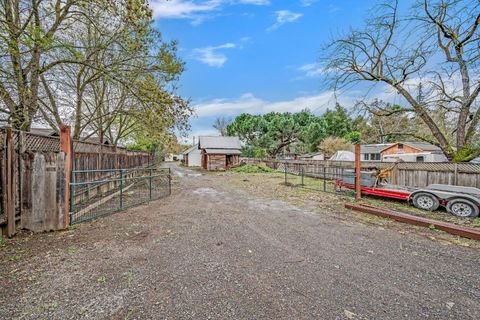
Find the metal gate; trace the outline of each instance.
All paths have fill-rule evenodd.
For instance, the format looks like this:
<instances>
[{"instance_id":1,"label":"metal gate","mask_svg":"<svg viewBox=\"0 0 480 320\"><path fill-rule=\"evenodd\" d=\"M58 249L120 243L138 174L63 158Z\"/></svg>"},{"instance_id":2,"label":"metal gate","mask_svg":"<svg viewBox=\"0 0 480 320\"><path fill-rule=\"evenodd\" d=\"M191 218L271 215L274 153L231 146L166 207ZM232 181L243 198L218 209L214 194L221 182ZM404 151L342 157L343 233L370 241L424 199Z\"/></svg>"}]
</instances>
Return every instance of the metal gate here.
<instances>
[{"instance_id":1,"label":"metal gate","mask_svg":"<svg viewBox=\"0 0 480 320\"><path fill-rule=\"evenodd\" d=\"M171 174L169 168L135 168L130 169L90 170L72 170L70 186L70 208L69 212L70 220L70 224L74 224L94 219L98 217L127 209L147 202L165 197L171 194Z\"/></svg>"},{"instance_id":2,"label":"metal gate","mask_svg":"<svg viewBox=\"0 0 480 320\"><path fill-rule=\"evenodd\" d=\"M355 178L355 170L338 166L312 165L301 163L290 163L286 162L278 165L276 169L284 172L284 178L285 184L294 187L299 187L312 190L345 195L354 196L354 191L343 187L341 182L347 177L354 182Z\"/></svg>"}]
</instances>

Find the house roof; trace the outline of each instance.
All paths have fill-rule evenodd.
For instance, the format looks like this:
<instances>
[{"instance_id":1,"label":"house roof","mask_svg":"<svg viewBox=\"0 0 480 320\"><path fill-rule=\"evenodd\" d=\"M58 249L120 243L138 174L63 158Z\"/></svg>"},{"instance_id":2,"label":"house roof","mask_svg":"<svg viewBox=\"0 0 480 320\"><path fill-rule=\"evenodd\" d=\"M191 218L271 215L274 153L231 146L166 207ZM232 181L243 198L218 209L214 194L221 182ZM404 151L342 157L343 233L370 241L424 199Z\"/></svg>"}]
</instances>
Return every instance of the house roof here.
<instances>
[{"instance_id":1,"label":"house roof","mask_svg":"<svg viewBox=\"0 0 480 320\"><path fill-rule=\"evenodd\" d=\"M199 149L234 149L239 150L242 148L239 137L233 136L199 136Z\"/></svg>"},{"instance_id":2,"label":"house roof","mask_svg":"<svg viewBox=\"0 0 480 320\"><path fill-rule=\"evenodd\" d=\"M45 136L58 136L57 132L54 130L50 128L30 128L30 132L33 134Z\"/></svg>"},{"instance_id":3,"label":"house roof","mask_svg":"<svg viewBox=\"0 0 480 320\"><path fill-rule=\"evenodd\" d=\"M322 152L315 152L313 153L309 153L301 155L300 157L308 158L309 157L313 157L317 155L321 155L325 154Z\"/></svg>"},{"instance_id":4,"label":"house roof","mask_svg":"<svg viewBox=\"0 0 480 320\"><path fill-rule=\"evenodd\" d=\"M370 154L375 153L373 154L380 153L385 149L390 147L394 144L390 143L387 143L389 144L367 144L361 145L361 153L364 154Z\"/></svg>"},{"instance_id":5,"label":"house roof","mask_svg":"<svg viewBox=\"0 0 480 320\"><path fill-rule=\"evenodd\" d=\"M189 153L193 151L193 150L197 150L198 149L198 145L196 144L194 145L182 152L183 155L184 153L184 155Z\"/></svg>"},{"instance_id":6,"label":"house roof","mask_svg":"<svg viewBox=\"0 0 480 320\"><path fill-rule=\"evenodd\" d=\"M205 149L206 153L209 154L220 154L233 155L237 155L241 154L241 151L236 149Z\"/></svg>"},{"instance_id":7,"label":"house roof","mask_svg":"<svg viewBox=\"0 0 480 320\"><path fill-rule=\"evenodd\" d=\"M422 151L441 151L441 147L440 149L439 147L429 143L427 142L416 141L412 142L400 142L396 143L389 147L383 149L382 151L387 149L391 147L400 143L401 143L415 149Z\"/></svg>"}]
</instances>

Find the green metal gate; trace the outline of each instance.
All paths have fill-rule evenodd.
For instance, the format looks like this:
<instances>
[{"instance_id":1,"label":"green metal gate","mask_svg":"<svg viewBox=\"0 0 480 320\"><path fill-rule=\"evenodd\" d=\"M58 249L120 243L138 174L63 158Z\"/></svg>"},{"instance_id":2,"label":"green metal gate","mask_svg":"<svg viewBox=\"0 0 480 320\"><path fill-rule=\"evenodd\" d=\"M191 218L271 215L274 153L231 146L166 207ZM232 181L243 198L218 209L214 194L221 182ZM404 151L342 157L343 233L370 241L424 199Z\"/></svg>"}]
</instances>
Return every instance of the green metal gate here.
<instances>
[{"instance_id":1,"label":"green metal gate","mask_svg":"<svg viewBox=\"0 0 480 320\"><path fill-rule=\"evenodd\" d=\"M94 219L98 217L116 212L154 200L171 195L171 174L169 168L136 168L131 169L91 170L72 170L70 186L70 224L74 224Z\"/></svg>"}]
</instances>

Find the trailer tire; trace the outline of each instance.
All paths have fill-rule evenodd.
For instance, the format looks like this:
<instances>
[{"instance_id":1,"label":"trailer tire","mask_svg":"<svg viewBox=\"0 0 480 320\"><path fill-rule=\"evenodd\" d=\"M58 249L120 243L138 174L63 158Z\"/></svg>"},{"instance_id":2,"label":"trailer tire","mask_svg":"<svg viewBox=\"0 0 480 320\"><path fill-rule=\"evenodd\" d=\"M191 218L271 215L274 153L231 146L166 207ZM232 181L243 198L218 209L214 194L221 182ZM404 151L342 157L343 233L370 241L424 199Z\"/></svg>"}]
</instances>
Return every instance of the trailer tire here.
<instances>
[{"instance_id":1,"label":"trailer tire","mask_svg":"<svg viewBox=\"0 0 480 320\"><path fill-rule=\"evenodd\" d=\"M440 203L438 199L435 195L425 192L420 192L414 195L412 200L415 207L419 209L430 211L434 211L438 209L440 205Z\"/></svg>"},{"instance_id":2,"label":"trailer tire","mask_svg":"<svg viewBox=\"0 0 480 320\"><path fill-rule=\"evenodd\" d=\"M465 217L474 218L479 216L479 212L480 210L478 206L474 203L473 202L466 199L457 198L457 199L450 200L447 204L446 208L448 212L456 216L461 217Z\"/></svg>"}]
</instances>

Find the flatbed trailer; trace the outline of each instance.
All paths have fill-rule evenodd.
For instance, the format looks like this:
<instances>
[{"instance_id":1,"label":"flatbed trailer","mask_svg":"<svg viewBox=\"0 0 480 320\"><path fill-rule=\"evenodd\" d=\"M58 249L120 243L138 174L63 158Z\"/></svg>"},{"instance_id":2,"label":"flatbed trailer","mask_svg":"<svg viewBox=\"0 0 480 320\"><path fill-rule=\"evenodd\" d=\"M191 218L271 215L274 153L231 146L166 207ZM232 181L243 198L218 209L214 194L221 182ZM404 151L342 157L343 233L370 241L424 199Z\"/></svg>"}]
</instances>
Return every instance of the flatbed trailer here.
<instances>
[{"instance_id":1,"label":"flatbed trailer","mask_svg":"<svg viewBox=\"0 0 480 320\"><path fill-rule=\"evenodd\" d=\"M448 212L459 217L478 217L480 212L480 189L471 187L466 187L438 184L433 184L423 188L418 188L406 187L389 184L382 184L372 187L361 185L361 194L394 199L410 202L416 207L420 209L431 211L437 210L440 206L445 207ZM355 184L346 183L342 180L337 180L337 187L355 190Z\"/></svg>"}]
</instances>

